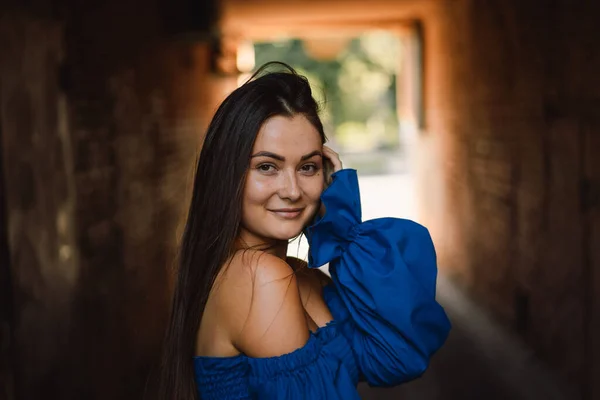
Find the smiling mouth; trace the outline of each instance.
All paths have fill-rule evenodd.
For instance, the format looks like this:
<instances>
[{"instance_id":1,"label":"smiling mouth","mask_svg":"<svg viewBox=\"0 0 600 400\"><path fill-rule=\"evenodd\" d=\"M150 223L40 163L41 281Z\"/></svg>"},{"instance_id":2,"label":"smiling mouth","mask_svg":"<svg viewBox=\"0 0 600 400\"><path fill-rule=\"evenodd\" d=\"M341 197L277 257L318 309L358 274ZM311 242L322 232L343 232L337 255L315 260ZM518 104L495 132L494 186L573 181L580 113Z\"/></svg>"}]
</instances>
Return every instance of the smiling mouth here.
<instances>
[{"instance_id":1,"label":"smiling mouth","mask_svg":"<svg viewBox=\"0 0 600 400\"><path fill-rule=\"evenodd\" d=\"M282 218L287 219L294 219L298 217L302 214L303 208L287 208L285 209L269 210L269 211Z\"/></svg>"}]
</instances>

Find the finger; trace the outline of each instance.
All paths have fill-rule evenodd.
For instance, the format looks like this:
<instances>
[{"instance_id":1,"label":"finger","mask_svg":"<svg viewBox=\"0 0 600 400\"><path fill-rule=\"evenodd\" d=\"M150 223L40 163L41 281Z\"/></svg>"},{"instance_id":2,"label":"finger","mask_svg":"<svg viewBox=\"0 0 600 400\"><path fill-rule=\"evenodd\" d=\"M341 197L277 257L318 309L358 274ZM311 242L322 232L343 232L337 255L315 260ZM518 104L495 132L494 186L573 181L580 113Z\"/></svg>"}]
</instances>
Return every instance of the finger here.
<instances>
[{"instance_id":1,"label":"finger","mask_svg":"<svg viewBox=\"0 0 600 400\"><path fill-rule=\"evenodd\" d=\"M324 152L324 156L329 159L333 162L337 160L339 160L339 155L330 148L326 146L323 147Z\"/></svg>"},{"instance_id":2,"label":"finger","mask_svg":"<svg viewBox=\"0 0 600 400\"><path fill-rule=\"evenodd\" d=\"M343 169L342 163L338 154L328 147L327 146L323 146L323 155L328 159L329 159L333 166L335 172L339 171L339 170Z\"/></svg>"}]
</instances>

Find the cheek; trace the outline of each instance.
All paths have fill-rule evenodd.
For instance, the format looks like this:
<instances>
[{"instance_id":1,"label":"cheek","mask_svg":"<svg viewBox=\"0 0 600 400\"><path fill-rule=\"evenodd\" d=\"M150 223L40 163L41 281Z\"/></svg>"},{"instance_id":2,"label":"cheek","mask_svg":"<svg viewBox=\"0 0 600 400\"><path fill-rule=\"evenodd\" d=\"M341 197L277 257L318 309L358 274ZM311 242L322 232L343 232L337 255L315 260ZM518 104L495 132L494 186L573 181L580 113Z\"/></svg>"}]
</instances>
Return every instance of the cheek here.
<instances>
[{"instance_id":1,"label":"cheek","mask_svg":"<svg viewBox=\"0 0 600 400\"><path fill-rule=\"evenodd\" d=\"M320 176L311 177L311 179L306 181L303 189L306 197L309 202L315 204L320 201L320 197L324 189L324 184L322 176L318 175Z\"/></svg>"},{"instance_id":2,"label":"cheek","mask_svg":"<svg viewBox=\"0 0 600 400\"><path fill-rule=\"evenodd\" d=\"M271 196L272 196L274 192L272 183L268 180L262 179L255 179L251 177L247 179L244 191L244 202L247 206L256 205L260 205L266 203Z\"/></svg>"}]
</instances>

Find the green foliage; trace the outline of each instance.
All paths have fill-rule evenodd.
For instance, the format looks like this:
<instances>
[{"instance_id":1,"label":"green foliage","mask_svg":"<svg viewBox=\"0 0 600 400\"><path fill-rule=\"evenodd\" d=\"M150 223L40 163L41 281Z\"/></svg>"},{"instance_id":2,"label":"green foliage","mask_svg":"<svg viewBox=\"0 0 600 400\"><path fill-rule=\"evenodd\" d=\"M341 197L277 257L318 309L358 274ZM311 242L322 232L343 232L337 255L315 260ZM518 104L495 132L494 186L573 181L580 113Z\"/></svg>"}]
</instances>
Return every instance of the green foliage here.
<instances>
[{"instance_id":1,"label":"green foliage","mask_svg":"<svg viewBox=\"0 0 600 400\"><path fill-rule=\"evenodd\" d=\"M341 151L352 152L397 148L399 144L398 122L396 110L396 76L401 56L399 39L390 33L376 31L365 33L351 40L335 59L324 61L314 59L306 52L302 40L292 39L266 43L255 43L255 54L257 67L269 61L283 61L295 68L309 79L315 97L322 106L322 116L327 134Z\"/></svg>"}]
</instances>

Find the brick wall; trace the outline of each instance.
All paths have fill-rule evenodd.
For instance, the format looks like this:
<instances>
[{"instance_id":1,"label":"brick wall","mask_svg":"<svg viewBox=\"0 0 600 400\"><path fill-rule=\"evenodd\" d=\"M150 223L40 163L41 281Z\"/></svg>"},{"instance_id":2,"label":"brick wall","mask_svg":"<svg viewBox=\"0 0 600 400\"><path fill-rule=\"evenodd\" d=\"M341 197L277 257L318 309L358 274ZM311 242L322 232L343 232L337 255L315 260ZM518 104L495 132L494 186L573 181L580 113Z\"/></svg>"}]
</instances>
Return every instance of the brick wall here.
<instances>
[{"instance_id":1,"label":"brick wall","mask_svg":"<svg viewBox=\"0 0 600 400\"><path fill-rule=\"evenodd\" d=\"M0 67L0 116L7 216L7 242L11 260L9 271L2 270L2 285L7 285L8 271L12 276L14 315L15 391L17 398L110 399L140 398L156 365L167 312L171 273L195 160L207 122L221 96L223 83L209 74L209 50L206 44L165 37L161 4L145 3L142 8L134 0L124 2L29 4L17 5L0 17L0 47L4 50ZM9 381L12 373L10 364L2 364L0 379ZM2 327L8 326L10 314L2 311ZM9 336L2 333L3 344Z\"/></svg>"},{"instance_id":2,"label":"brick wall","mask_svg":"<svg viewBox=\"0 0 600 400\"><path fill-rule=\"evenodd\" d=\"M598 103L600 84L596 71L600 68L600 60L592 50L600 45L594 22L600 14L600 7L585 2L557 1L550 5L537 1L441 2L437 11L425 16L426 44L427 130L420 139L424 147L421 158L422 208L424 219L432 229L444 271L469 290L474 298L493 311L497 318L524 338L537 354L575 387L586 398L599 395L600 388L591 375L598 372L599 264L598 214L599 124Z\"/></svg>"},{"instance_id":3,"label":"brick wall","mask_svg":"<svg viewBox=\"0 0 600 400\"><path fill-rule=\"evenodd\" d=\"M69 139L66 123L65 99L58 90L58 72L63 53L63 47L60 24L43 18L32 19L17 13L3 13L0 19L0 46L3 50L0 86L3 176L7 221L5 226L10 257L10 274L14 309L13 342L16 392L33 382L51 389L56 386L55 380L62 372L62 360L67 349L73 291L79 275L78 258L72 221L74 210L73 174L70 166Z\"/></svg>"},{"instance_id":4,"label":"brick wall","mask_svg":"<svg viewBox=\"0 0 600 400\"><path fill-rule=\"evenodd\" d=\"M13 333L14 321L13 292L12 294L12 276L10 266L10 256L7 232L7 226L8 224L5 185L4 178L4 156L0 151L0 399L7 400L14 398L14 337ZM0 144L3 143L2 124L2 113L0 113ZM0 80L0 93L2 93L2 85Z\"/></svg>"}]
</instances>

